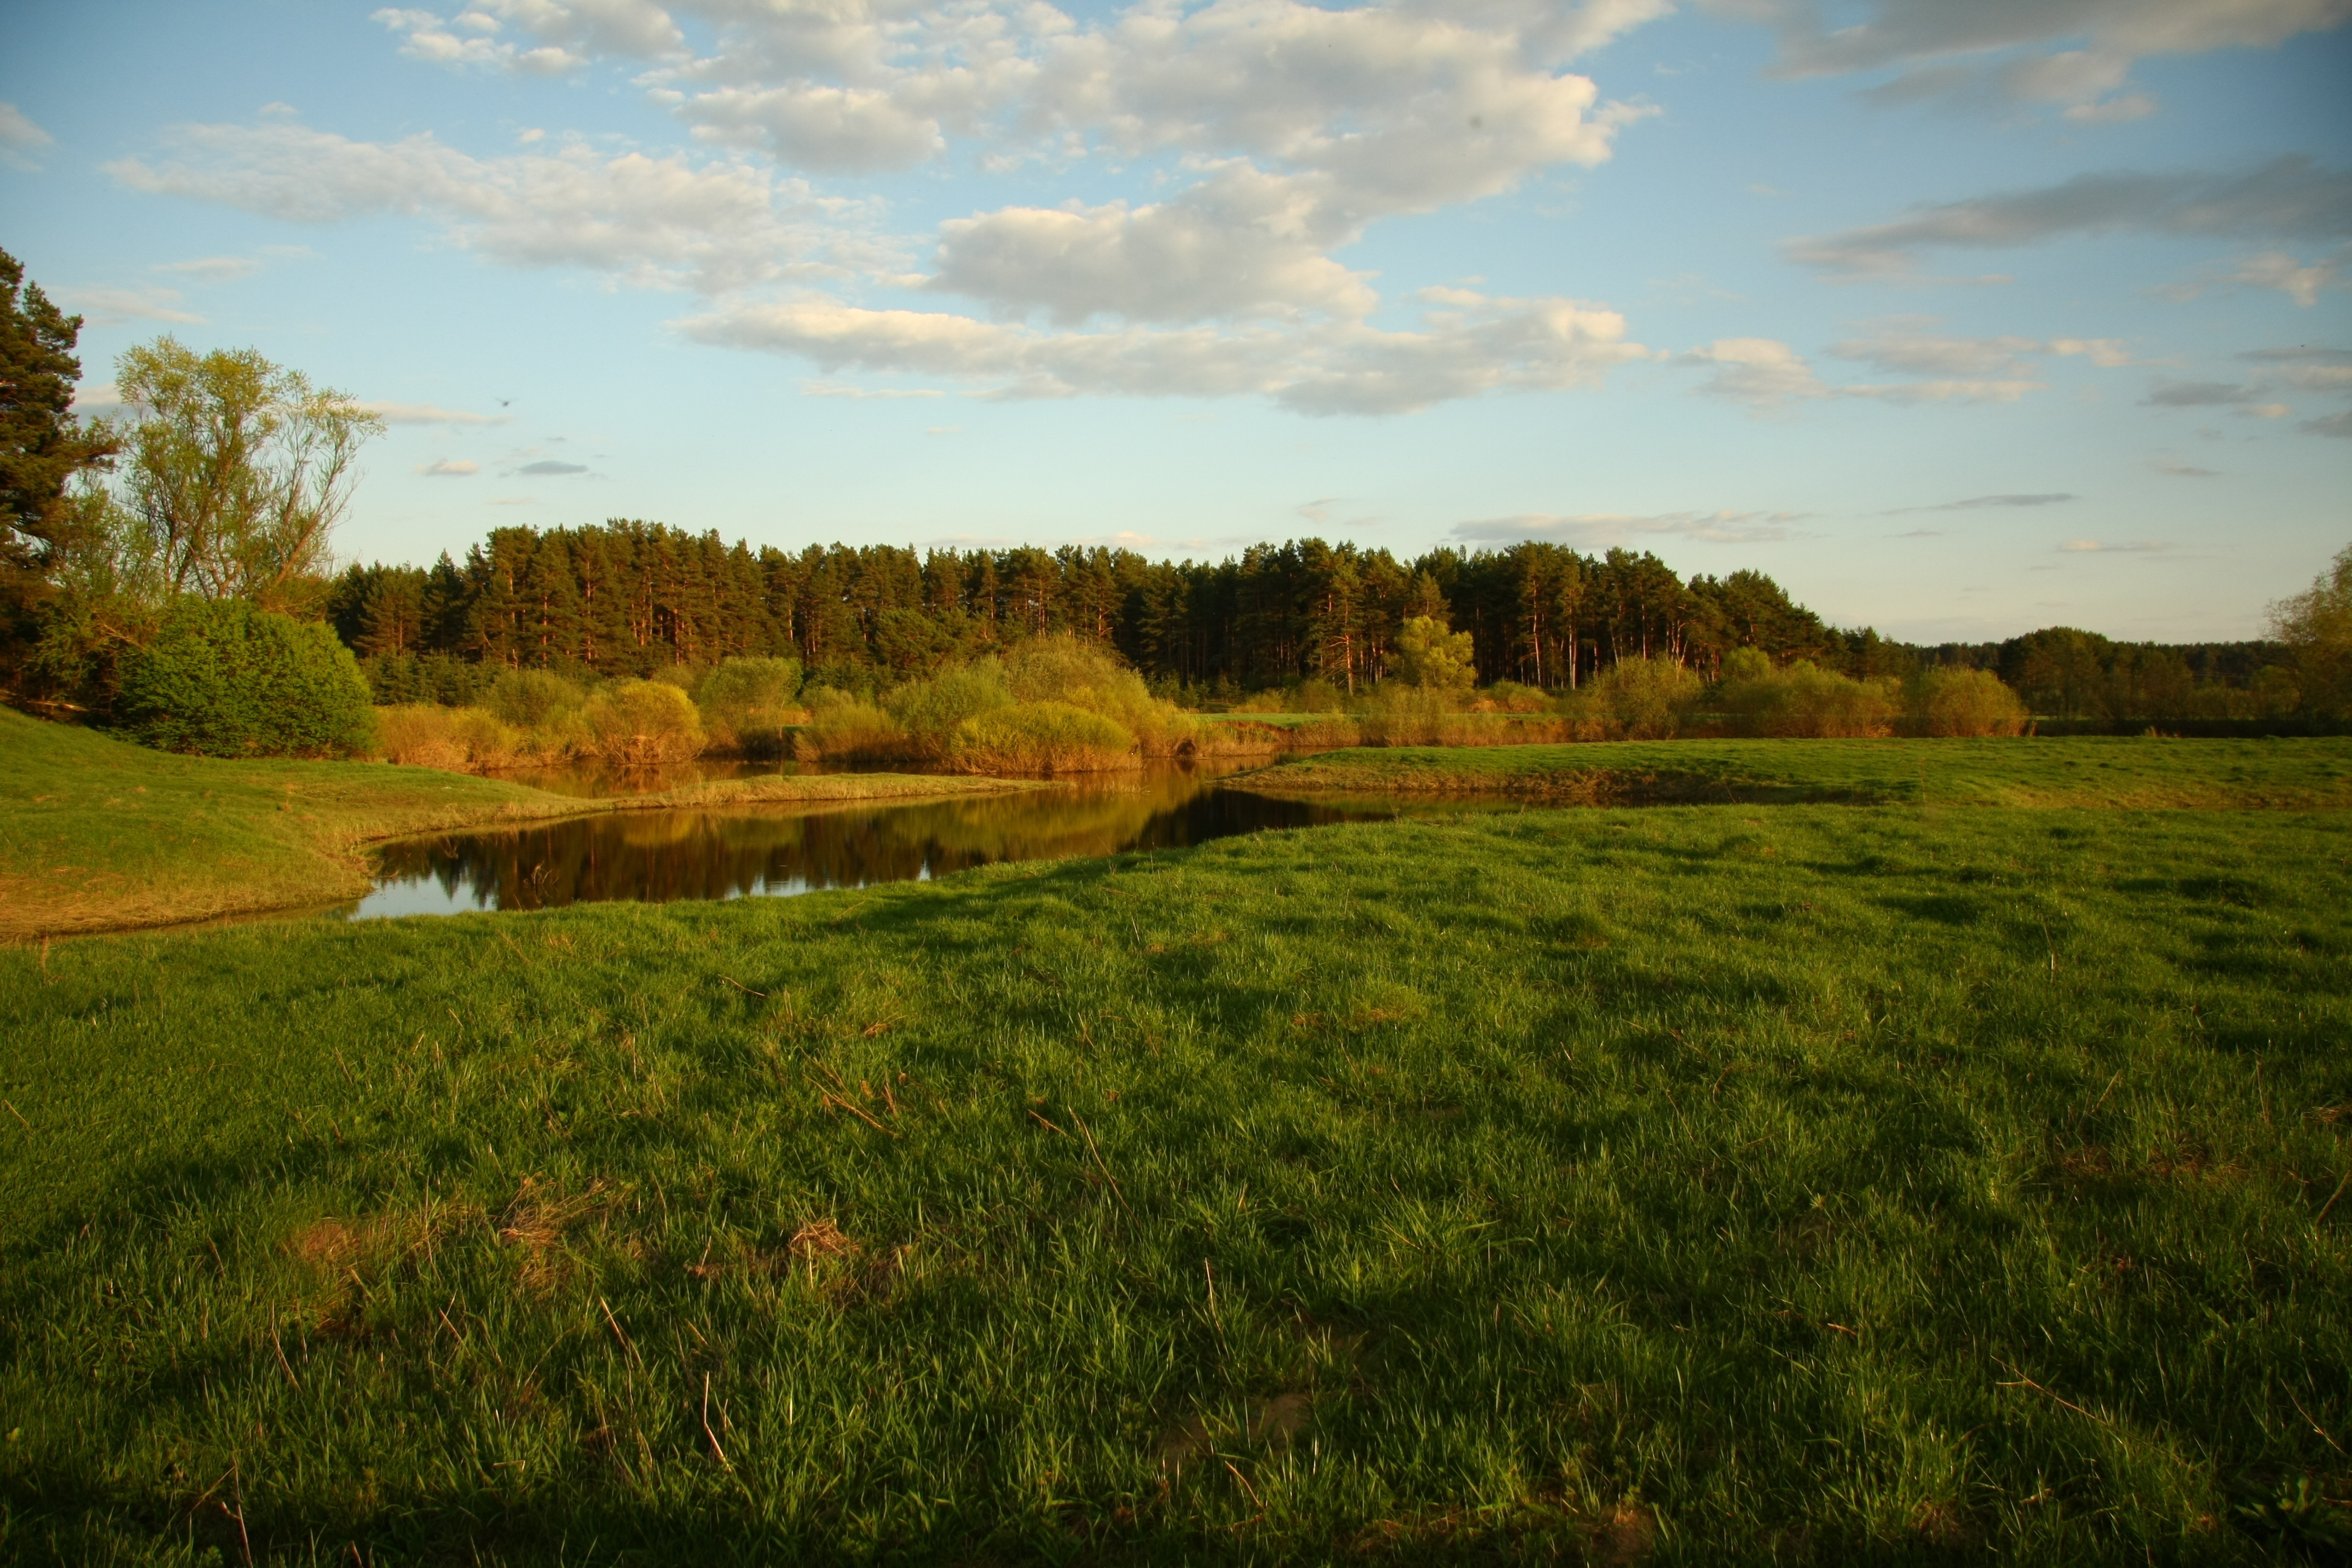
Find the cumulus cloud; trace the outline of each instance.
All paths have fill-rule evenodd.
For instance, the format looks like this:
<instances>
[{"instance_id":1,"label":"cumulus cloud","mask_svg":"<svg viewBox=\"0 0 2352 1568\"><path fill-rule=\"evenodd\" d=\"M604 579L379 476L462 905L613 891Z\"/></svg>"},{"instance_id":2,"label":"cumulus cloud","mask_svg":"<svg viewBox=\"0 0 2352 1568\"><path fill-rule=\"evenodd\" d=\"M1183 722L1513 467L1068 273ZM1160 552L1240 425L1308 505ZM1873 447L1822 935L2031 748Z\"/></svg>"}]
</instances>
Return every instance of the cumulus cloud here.
<instances>
[{"instance_id":1,"label":"cumulus cloud","mask_svg":"<svg viewBox=\"0 0 2352 1568\"><path fill-rule=\"evenodd\" d=\"M468 459L449 459L446 458L417 467L414 471L417 474L431 477L469 477L479 473L479 465Z\"/></svg>"},{"instance_id":2,"label":"cumulus cloud","mask_svg":"<svg viewBox=\"0 0 2352 1568\"><path fill-rule=\"evenodd\" d=\"M1309 415L1388 415L1493 391L1549 389L1597 384L1612 365L1648 356L1648 351L1626 341L1619 314L1568 300L1473 297L1426 312L1418 330L1384 331L1353 321L1325 321L1300 325L1161 328L1130 325L1097 331L1055 331L945 312L864 309L821 298L737 304L676 323L693 341L806 358L824 369L951 376L975 384L976 395L992 397L1265 395L1283 406Z\"/></svg>"},{"instance_id":3,"label":"cumulus cloud","mask_svg":"<svg viewBox=\"0 0 2352 1568\"><path fill-rule=\"evenodd\" d=\"M1904 73L1874 92L1877 98L1900 100L1954 95L1996 95L2014 100L2064 105L2067 118L2081 122L2129 120L2151 111L2152 101L2124 90L2132 63L2148 56L2194 54L2227 47L2273 47L2303 33L2334 28L2352 15L2352 0L2035 0L2031 4L1956 4L1949 0L1865 0L1857 20L1851 6L1832 7L1822 0L1707 0L1712 9L1767 23L1780 34L1777 74L1799 78L1896 69Z\"/></svg>"},{"instance_id":4,"label":"cumulus cloud","mask_svg":"<svg viewBox=\"0 0 2352 1568\"><path fill-rule=\"evenodd\" d=\"M818 198L805 184L739 162L605 153L580 144L554 151L478 160L423 133L388 143L353 141L295 123L184 125L172 133L173 153L153 161L131 158L104 165L107 173L133 190L209 200L286 221L321 223L383 213L425 216L440 222L446 241L516 266L581 266L639 286L685 286L713 292L775 279L838 272L839 258L862 243L852 228L863 208L856 203Z\"/></svg>"},{"instance_id":5,"label":"cumulus cloud","mask_svg":"<svg viewBox=\"0 0 2352 1568\"><path fill-rule=\"evenodd\" d=\"M698 96L687 110L699 140L759 147L782 162L825 173L861 173L908 167L923 163L945 150L946 141L937 120L911 110L893 94L877 89L800 83L779 87L727 87Z\"/></svg>"},{"instance_id":6,"label":"cumulus cloud","mask_svg":"<svg viewBox=\"0 0 2352 1568\"><path fill-rule=\"evenodd\" d=\"M53 138L11 102L0 101L0 163L27 171L35 167L30 156L37 149L52 144Z\"/></svg>"},{"instance_id":7,"label":"cumulus cloud","mask_svg":"<svg viewBox=\"0 0 2352 1568\"><path fill-rule=\"evenodd\" d=\"M1379 301L1365 280L1323 253L1328 247L1352 237L1353 226L1337 214L1327 179L1271 176L1245 164L1232 164L1169 202L1131 210L1123 203L1070 209L1014 208L942 224L937 271L926 287L981 300L1001 310L1041 310L1055 322L1073 325L1098 312L1138 321L1173 321L1307 311L1353 317L1368 315Z\"/></svg>"},{"instance_id":8,"label":"cumulus cloud","mask_svg":"<svg viewBox=\"0 0 2352 1568\"><path fill-rule=\"evenodd\" d=\"M492 426L507 423L510 416L447 409L429 403L419 404L381 400L355 400L353 406L376 416L390 425L415 425Z\"/></svg>"},{"instance_id":9,"label":"cumulus cloud","mask_svg":"<svg viewBox=\"0 0 2352 1568\"><path fill-rule=\"evenodd\" d=\"M534 477L559 477L575 475L589 472L587 465L551 459L540 459L521 466L512 470L513 474Z\"/></svg>"},{"instance_id":10,"label":"cumulus cloud","mask_svg":"<svg viewBox=\"0 0 2352 1568\"><path fill-rule=\"evenodd\" d=\"M2011 248L2069 236L2114 233L2332 239L2352 235L2352 173L2322 167L2306 155L2291 154L2235 173L2121 173L2084 174L2040 189L1999 194L1929 207L1888 223L1788 243L1783 251L1792 259L1837 279L1897 279L1917 276L1924 253L1937 248Z\"/></svg>"},{"instance_id":11,"label":"cumulus cloud","mask_svg":"<svg viewBox=\"0 0 2352 1568\"><path fill-rule=\"evenodd\" d=\"M1451 531L1454 537L1482 542L1501 542L1525 540L1564 541L1587 548L1622 542L1640 536L1674 535L1711 542L1752 544L1780 542L1791 537L1790 526L1811 513L1720 510L1710 512L1689 511L1650 514L1587 513L1570 515L1531 513L1460 522Z\"/></svg>"},{"instance_id":12,"label":"cumulus cloud","mask_svg":"<svg viewBox=\"0 0 2352 1568\"><path fill-rule=\"evenodd\" d=\"M173 323L202 324L205 318L181 308L182 294L174 289L158 287L137 288L89 287L60 291L67 302L100 325L111 325L135 320L149 320Z\"/></svg>"},{"instance_id":13,"label":"cumulus cloud","mask_svg":"<svg viewBox=\"0 0 2352 1568\"><path fill-rule=\"evenodd\" d=\"M676 55L684 39L670 14L647 0L478 0L446 20L436 12L412 8L384 8L373 13L373 20L404 37L401 53L408 58L451 67L470 67L551 76L580 69L600 54L646 59ZM537 41L521 45L499 37L512 23Z\"/></svg>"}]
</instances>

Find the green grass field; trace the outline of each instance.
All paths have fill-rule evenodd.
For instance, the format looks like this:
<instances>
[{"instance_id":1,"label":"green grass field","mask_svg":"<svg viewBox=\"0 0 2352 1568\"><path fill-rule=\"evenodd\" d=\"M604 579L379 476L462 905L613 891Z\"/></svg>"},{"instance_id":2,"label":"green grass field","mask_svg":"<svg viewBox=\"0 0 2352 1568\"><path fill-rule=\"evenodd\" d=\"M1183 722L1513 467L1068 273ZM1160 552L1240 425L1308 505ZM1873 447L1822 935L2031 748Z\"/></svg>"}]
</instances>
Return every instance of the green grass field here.
<instances>
[{"instance_id":1,"label":"green grass field","mask_svg":"<svg viewBox=\"0 0 2352 1568\"><path fill-rule=\"evenodd\" d=\"M178 922L357 898L371 886L362 850L371 840L462 827L674 804L704 805L932 796L1029 787L1004 781L876 774L719 781L643 799L583 799L497 780L376 763L215 759L166 754L0 709L0 940Z\"/></svg>"},{"instance_id":2,"label":"green grass field","mask_svg":"<svg viewBox=\"0 0 2352 1568\"><path fill-rule=\"evenodd\" d=\"M1792 804L1812 802L1964 805L2180 808L2352 807L2352 740L2206 741L2076 738L2063 740L1687 741L1481 748L1372 748L1330 752L1288 761L1255 775L1252 788L1302 794L1497 794L1561 803Z\"/></svg>"},{"instance_id":3,"label":"green grass field","mask_svg":"<svg viewBox=\"0 0 2352 1568\"><path fill-rule=\"evenodd\" d=\"M2341 1556L2352 1480L2352 817L2339 812L1950 809L1929 805L1514 812L1343 826L810 898L107 937L0 953L0 1558L81 1562L494 1563L1438 1561L2243 1563ZM1914 751L1854 747L1811 765L1896 788ZM2286 791L2260 759L2344 753L2210 744L2197 752ZM2171 746L2068 742L2077 756L2175 759ZM2143 763L2129 789L2186 786ZM1424 767L1402 752L1322 762Z\"/></svg>"}]
</instances>

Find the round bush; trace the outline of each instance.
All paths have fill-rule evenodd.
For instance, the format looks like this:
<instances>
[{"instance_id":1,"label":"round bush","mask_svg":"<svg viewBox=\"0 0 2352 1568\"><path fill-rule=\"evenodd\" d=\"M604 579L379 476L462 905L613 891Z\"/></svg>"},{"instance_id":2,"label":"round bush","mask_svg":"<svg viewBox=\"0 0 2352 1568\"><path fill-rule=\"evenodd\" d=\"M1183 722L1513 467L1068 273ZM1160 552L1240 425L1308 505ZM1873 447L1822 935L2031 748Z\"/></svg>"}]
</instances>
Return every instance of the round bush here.
<instances>
[{"instance_id":1,"label":"round bush","mask_svg":"<svg viewBox=\"0 0 2352 1568\"><path fill-rule=\"evenodd\" d=\"M355 658L325 625L304 624L239 600L209 601L189 598L173 605L153 641L121 658L115 720L130 738L160 749L223 756L344 756L367 750L375 733L370 689Z\"/></svg>"},{"instance_id":2,"label":"round bush","mask_svg":"<svg viewBox=\"0 0 2352 1568\"><path fill-rule=\"evenodd\" d=\"M1048 700L998 708L961 721L950 741L949 758L955 766L974 773L1098 771L1132 765L1137 739L1131 731L1101 714L1066 702Z\"/></svg>"},{"instance_id":3,"label":"round bush","mask_svg":"<svg viewBox=\"0 0 2352 1568\"><path fill-rule=\"evenodd\" d=\"M675 685L652 680L631 680L609 688L593 700L586 713L598 752L608 760L626 765L656 765L690 760L700 752L706 741L696 708L684 691Z\"/></svg>"},{"instance_id":4,"label":"round bush","mask_svg":"<svg viewBox=\"0 0 2352 1568\"><path fill-rule=\"evenodd\" d=\"M2022 700L1990 670L1939 667L1923 672L1913 685L1912 700L1915 725L1922 735L1943 737L2014 736L2021 733L2030 717Z\"/></svg>"}]
</instances>

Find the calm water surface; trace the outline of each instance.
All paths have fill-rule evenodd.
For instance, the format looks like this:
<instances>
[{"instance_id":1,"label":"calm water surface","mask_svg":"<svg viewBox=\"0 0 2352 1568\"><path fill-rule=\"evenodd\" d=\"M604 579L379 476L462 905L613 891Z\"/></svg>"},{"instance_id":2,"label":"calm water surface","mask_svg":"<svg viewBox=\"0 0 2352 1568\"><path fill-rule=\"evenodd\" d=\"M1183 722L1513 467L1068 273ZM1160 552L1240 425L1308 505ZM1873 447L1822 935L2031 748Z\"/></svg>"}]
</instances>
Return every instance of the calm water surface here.
<instances>
[{"instance_id":1,"label":"calm water surface","mask_svg":"<svg viewBox=\"0 0 2352 1568\"><path fill-rule=\"evenodd\" d=\"M584 901L703 900L776 896L929 878L1003 860L1048 859L1187 846L1240 833L1394 816L1395 805L1352 801L1341 806L1284 801L1248 793L1242 780L1171 769L1107 783L1086 783L1032 793L928 802L618 813L494 832L475 832L392 843L379 853L376 889L352 910L352 919L550 908ZM575 793L622 793L599 780L575 786ZM663 778L639 786L664 789L682 781Z\"/></svg>"}]
</instances>

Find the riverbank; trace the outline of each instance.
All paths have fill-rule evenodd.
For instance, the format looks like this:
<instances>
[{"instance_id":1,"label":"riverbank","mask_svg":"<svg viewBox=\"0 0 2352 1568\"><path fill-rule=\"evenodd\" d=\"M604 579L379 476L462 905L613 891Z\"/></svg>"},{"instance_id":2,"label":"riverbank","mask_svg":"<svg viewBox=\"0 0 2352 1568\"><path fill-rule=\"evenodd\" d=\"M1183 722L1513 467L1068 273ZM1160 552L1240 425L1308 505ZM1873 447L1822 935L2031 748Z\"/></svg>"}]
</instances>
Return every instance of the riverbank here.
<instances>
[{"instance_id":1,"label":"riverbank","mask_svg":"<svg viewBox=\"0 0 2352 1568\"><path fill-rule=\"evenodd\" d=\"M2352 739L2190 741L2085 737L2066 739L1672 741L1480 748L1372 748L1329 752L1283 762L1251 775L1248 787L1266 793L1304 796L1487 795L1564 805L1907 805L2098 809L2340 809L2352 807Z\"/></svg>"},{"instance_id":2,"label":"riverbank","mask_svg":"<svg viewBox=\"0 0 2352 1568\"><path fill-rule=\"evenodd\" d=\"M374 923L291 922L0 951L0 1552L78 1561L1727 1561L2250 1563L2341 1538L2352 1382L2347 1128L2352 1126L2352 818L2343 814L1799 807L1517 812L1308 829L1139 858L1015 866L850 893Z\"/></svg>"},{"instance_id":3,"label":"riverbank","mask_svg":"<svg viewBox=\"0 0 2352 1568\"><path fill-rule=\"evenodd\" d=\"M370 887L364 847L387 838L624 810L974 795L1042 787L1030 781L888 774L840 774L719 780L649 795L581 798L493 779L381 763L213 759L164 753L0 709L0 941L176 923L357 898Z\"/></svg>"}]
</instances>

